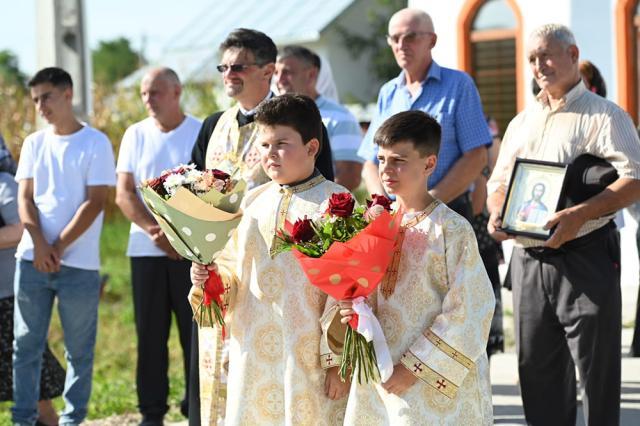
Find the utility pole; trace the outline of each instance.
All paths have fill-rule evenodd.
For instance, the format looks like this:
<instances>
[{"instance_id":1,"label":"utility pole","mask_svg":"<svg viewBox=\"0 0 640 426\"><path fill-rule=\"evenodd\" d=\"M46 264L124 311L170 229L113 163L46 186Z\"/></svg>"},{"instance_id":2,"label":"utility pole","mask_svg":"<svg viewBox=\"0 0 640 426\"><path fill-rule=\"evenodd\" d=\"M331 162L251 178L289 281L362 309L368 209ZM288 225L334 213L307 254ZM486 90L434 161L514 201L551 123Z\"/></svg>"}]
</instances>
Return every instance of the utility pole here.
<instances>
[{"instance_id":1,"label":"utility pole","mask_svg":"<svg viewBox=\"0 0 640 426\"><path fill-rule=\"evenodd\" d=\"M39 69L46 67L55 66L65 69L72 76L74 87L74 93L73 104L75 113L83 119L87 120L92 111L91 86L91 60L86 40L84 0L36 0L37 28L37 63Z\"/></svg>"}]
</instances>

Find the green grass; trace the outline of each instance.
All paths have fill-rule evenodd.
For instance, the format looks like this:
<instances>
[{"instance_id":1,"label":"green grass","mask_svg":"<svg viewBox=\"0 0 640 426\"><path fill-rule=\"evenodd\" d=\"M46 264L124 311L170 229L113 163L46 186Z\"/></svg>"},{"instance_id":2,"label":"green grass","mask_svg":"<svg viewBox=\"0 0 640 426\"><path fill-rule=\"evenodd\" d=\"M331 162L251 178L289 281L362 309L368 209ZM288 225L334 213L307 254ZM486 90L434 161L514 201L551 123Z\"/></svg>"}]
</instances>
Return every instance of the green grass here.
<instances>
[{"instance_id":1,"label":"green grass","mask_svg":"<svg viewBox=\"0 0 640 426\"><path fill-rule=\"evenodd\" d=\"M92 394L89 407L89 419L102 418L117 414L137 412L137 400L135 382L136 348L137 343L135 328L130 280L130 268L129 259L125 254L128 237L129 223L121 217L117 216L104 225L101 241L102 273L110 276L99 306L99 323L95 357ZM174 421L180 420L179 404L182 398L185 382L182 371L182 353L174 320L169 344L170 352L170 399L168 403L171 407L166 419ZM57 311L54 309L49 338L52 350L64 365L63 338ZM11 403L0 403L0 425L10 424L10 411ZM57 408L61 409L64 403L60 397L53 401Z\"/></svg>"}]
</instances>

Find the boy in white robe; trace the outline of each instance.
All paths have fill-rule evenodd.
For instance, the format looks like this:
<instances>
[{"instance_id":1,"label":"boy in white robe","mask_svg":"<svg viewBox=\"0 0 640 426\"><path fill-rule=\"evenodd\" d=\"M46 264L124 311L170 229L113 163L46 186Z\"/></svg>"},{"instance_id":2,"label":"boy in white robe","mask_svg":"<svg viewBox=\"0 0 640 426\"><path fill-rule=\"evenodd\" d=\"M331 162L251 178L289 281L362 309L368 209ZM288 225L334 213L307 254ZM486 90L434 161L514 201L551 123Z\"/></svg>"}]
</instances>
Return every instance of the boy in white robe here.
<instances>
[{"instance_id":1,"label":"boy in white robe","mask_svg":"<svg viewBox=\"0 0 640 426\"><path fill-rule=\"evenodd\" d=\"M481 261L471 224L428 193L427 179L435 169L440 140L440 126L433 118L420 111L407 111L391 117L377 131L373 141L378 145L379 175L386 191L396 197L398 214L404 215L397 248L383 281L369 301L383 329L394 364L394 373L384 384L360 384L353 380L349 396L345 421L345 425L401 425L432 424L455 425L492 425L491 393L486 346L495 302L491 284ZM353 313L350 301L340 301L342 322L347 323Z\"/></svg>"},{"instance_id":2,"label":"boy in white robe","mask_svg":"<svg viewBox=\"0 0 640 426\"><path fill-rule=\"evenodd\" d=\"M228 305L226 325L229 336L229 365L225 417L225 425L259 424L263 425L304 424L322 425L341 424L344 416L344 399L350 387L339 380L336 368L324 371L316 357L322 335L319 320L324 311L327 296L309 283L294 256L289 252L273 257L277 242L276 232L284 227L285 219L292 223L306 215L310 217L319 210L319 205L334 193L347 192L346 188L324 179L314 167L314 161L321 145L322 123L318 109L310 98L298 95L284 95L264 102L257 110L255 120L259 125L258 147L263 168L272 181L250 191L243 200L243 216L235 233L212 266L193 264L191 273L193 286L190 301L195 308L199 303L202 292L200 288L208 276L208 270L217 270L227 290L224 300Z\"/></svg>"}]
</instances>

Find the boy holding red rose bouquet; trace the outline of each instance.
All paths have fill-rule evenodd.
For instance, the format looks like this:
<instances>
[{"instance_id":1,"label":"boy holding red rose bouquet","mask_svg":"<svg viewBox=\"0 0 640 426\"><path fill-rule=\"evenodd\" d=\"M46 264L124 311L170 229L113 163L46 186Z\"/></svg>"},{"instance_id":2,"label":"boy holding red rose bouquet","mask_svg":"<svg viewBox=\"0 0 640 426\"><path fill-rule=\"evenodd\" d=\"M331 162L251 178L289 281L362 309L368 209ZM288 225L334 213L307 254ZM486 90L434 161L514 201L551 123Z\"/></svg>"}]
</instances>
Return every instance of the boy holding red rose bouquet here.
<instances>
[{"instance_id":1,"label":"boy holding red rose bouquet","mask_svg":"<svg viewBox=\"0 0 640 426\"><path fill-rule=\"evenodd\" d=\"M285 221L294 222L297 217L310 216L318 212L322 203L334 193L347 192L345 188L324 179L313 166L322 142L322 121L313 99L298 95L283 95L264 102L256 112L255 120L259 127L258 145L263 168L272 181L250 191L243 200L243 216L236 231L210 269L218 272L227 290L223 301L228 305L226 323L229 336L229 364L225 421L227 425L254 424L341 424L344 412L344 402L336 401L347 394L350 385L340 382L336 367L325 374L318 361L317 353L322 335L319 320L325 309L327 296L307 282L306 277L292 254L286 253L273 257L279 246L276 232L284 227ZM200 287L208 276L208 268L194 263L191 270L192 286L191 302L197 306L201 297ZM296 231L299 238L309 230L300 225ZM347 210L349 206L345 202L336 207Z\"/></svg>"},{"instance_id":2,"label":"boy holding red rose bouquet","mask_svg":"<svg viewBox=\"0 0 640 426\"><path fill-rule=\"evenodd\" d=\"M467 221L430 195L427 189L427 179L435 169L441 134L440 126L434 119L420 111L407 111L391 117L377 131L373 141L379 146L379 174L386 191L396 196L398 214L404 214L396 249L383 281L369 300L384 332L394 365L393 375L384 383L361 385L353 380L344 424L390 425L401 424L463 424L492 425L491 392L487 357L485 350L495 302L491 285L480 258L473 230ZM342 323L348 322L353 314L350 301L341 301Z\"/></svg>"}]
</instances>

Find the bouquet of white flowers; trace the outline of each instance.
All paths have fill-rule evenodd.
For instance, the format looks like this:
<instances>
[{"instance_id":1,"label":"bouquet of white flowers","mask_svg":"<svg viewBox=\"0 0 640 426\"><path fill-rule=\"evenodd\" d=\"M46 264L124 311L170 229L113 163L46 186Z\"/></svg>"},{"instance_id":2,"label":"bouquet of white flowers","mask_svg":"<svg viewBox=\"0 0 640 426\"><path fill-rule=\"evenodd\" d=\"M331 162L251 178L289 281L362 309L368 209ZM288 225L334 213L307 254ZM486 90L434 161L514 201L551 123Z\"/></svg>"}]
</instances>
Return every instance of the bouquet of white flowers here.
<instances>
[{"instance_id":1,"label":"bouquet of white flowers","mask_svg":"<svg viewBox=\"0 0 640 426\"><path fill-rule=\"evenodd\" d=\"M229 174L215 169L202 171L196 169L194 165L181 165L173 169L164 172L158 177L143 182L140 189L145 203L166 235L173 248L185 258L202 264L211 264L233 233L241 218L240 203L245 193L246 183L242 180L233 180ZM204 298L199 310L199 325L207 324L213 326L215 316L217 324L224 325L224 314L225 308L222 303L224 289L219 277L213 271L204 286Z\"/></svg>"}]
</instances>

